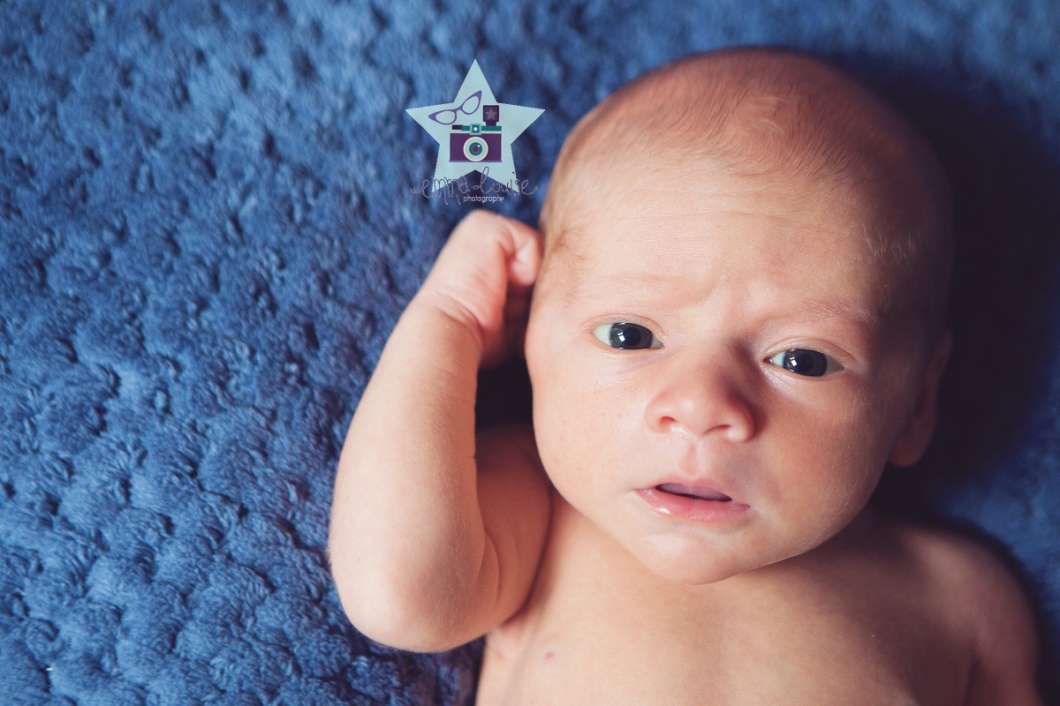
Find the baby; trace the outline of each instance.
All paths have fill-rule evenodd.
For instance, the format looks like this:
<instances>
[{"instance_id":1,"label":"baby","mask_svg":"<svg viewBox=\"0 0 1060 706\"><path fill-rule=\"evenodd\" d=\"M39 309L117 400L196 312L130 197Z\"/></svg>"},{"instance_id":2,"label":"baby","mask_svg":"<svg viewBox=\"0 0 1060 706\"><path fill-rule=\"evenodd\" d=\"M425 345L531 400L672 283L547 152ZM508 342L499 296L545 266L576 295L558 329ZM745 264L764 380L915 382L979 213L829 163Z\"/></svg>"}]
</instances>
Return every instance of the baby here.
<instances>
[{"instance_id":1,"label":"baby","mask_svg":"<svg viewBox=\"0 0 1060 706\"><path fill-rule=\"evenodd\" d=\"M331 521L330 556L339 595L354 626L376 641L407 650L441 651L487 635L476 704L1036 705L1034 627L1014 578L988 552L964 539L886 518L866 505L887 463L909 466L923 454L933 432L938 384L951 346L945 315L953 236L949 187L943 170L926 141L875 95L822 61L789 50L740 47L674 61L623 86L578 122L560 152L542 212L539 231L498 215L475 211L459 224L392 332L351 423L339 463ZM474 434L476 372L523 351L533 390L533 427L509 425Z\"/></svg>"}]
</instances>

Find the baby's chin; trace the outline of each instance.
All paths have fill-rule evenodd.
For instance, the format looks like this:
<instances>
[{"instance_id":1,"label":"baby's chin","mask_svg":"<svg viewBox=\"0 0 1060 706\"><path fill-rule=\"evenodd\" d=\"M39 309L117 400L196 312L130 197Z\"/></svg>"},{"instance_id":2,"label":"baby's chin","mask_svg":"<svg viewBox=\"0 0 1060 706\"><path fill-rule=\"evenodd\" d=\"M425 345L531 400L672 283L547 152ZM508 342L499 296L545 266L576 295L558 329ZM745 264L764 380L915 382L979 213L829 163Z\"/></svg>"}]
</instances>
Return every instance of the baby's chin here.
<instances>
[{"instance_id":1,"label":"baby's chin","mask_svg":"<svg viewBox=\"0 0 1060 706\"><path fill-rule=\"evenodd\" d=\"M782 560L782 556L760 556L756 553L743 551L722 542L712 543L697 537L667 534L641 538L631 544L625 543L628 551L651 573L670 582L688 585L702 585L713 584Z\"/></svg>"},{"instance_id":2,"label":"baby's chin","mask_svg":"<svg viewBox=\"0 0 1060 706\"><path fill-rule=\"evenodd\" d=\"M652 574L671 583L692 586L703 586L720 583L734 577L778 570L783 571L801 564L800 557L812 555L828 545L832 535L812 535L765 538L761 536L740 541L730 536L709 540L695 534L670 533L639 537L631 541L619 541L633 557Z\"/></svg>"}]
</instances>

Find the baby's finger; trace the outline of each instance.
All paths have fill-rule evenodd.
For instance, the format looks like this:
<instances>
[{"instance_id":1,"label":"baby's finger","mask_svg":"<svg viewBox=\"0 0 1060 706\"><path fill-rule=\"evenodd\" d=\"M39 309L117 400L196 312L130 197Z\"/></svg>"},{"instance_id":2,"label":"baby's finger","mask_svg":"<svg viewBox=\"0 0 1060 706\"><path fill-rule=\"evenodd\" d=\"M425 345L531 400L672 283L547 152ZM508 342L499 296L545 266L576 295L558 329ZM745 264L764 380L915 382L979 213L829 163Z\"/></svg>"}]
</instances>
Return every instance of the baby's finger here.
<instances>
[{"instance_id":1,"label":"baby's finger","mask_svg":"<svg viewBox=\"0 0 1060 706\"><path fill-rule=\"evenodd\" d=\"M533 284L537 276L541 257L539 237L537 231L516 220L504 218L504 222L510 234L514 253L510 262L509 271L509 280L512 284L523 287L528 287Z\"/></svg>"}]
</instances>

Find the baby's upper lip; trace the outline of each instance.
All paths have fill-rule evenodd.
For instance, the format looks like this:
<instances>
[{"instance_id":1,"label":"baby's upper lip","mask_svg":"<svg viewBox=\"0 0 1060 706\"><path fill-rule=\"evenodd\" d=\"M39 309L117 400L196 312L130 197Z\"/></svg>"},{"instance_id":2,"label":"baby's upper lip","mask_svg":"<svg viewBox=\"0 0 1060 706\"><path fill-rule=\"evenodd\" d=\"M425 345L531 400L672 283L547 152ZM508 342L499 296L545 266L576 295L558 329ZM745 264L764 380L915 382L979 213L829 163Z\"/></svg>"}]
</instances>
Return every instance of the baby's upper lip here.
<instances>
[{"instance_id":1,"label":"baby's upper lip","mask_svg":"<svg viewBox=\"0 0 1060 706\"><path fill-rule=\"evenodd\" d=\"M642 478L642 482L647 481L651 484L639 489L643 491L653 491L718 500L740 500L735 496L743 493L743 486L738 477L746 473L747 465L746 460L723 455L703 447L692 447L683 450L667 469L659 468L655 473Z\"/></svg>"}]
</instances>

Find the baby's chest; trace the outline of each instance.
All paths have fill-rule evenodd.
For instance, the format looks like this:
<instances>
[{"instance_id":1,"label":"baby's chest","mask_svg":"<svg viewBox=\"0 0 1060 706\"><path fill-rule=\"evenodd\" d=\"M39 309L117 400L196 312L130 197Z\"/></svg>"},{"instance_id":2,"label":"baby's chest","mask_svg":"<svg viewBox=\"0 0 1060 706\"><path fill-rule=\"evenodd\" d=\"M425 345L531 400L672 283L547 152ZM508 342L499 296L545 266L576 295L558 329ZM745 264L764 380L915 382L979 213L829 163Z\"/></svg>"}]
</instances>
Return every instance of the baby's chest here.
<instances>
[{"instance_id":1,"label":"baby's chest","mask_svg":"<svg viewBox=\"0 0 1060 706\"><path fill-rule=\"evenodd\" d=\"M654 592L634 577L594 571L580 574L577 567L557 566L535 590L522 614L489 635L480 681L478 706L533 704L661 704L711 706L774 703L789 705L853 704L899 706L961 703L968 674L968 662L944 625L916 607L890 601L884 596L856 595L826 587L763 586L759 591Z\"/></svg>"}]
</instances>

